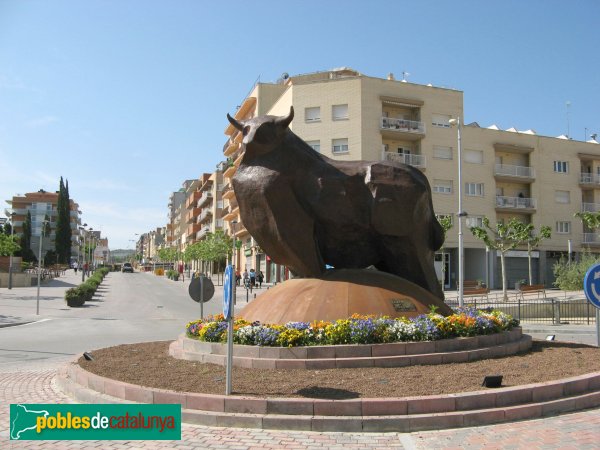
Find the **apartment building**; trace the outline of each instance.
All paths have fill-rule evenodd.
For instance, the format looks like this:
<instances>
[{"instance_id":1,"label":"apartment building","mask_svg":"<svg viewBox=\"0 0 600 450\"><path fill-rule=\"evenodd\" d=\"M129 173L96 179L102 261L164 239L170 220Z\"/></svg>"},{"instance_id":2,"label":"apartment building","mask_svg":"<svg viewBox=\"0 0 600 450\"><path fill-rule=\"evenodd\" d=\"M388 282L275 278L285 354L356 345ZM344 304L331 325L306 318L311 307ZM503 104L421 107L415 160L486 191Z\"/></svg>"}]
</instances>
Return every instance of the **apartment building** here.
<instances>
[{"instance_id":1,"label":"apartment building","mask_svg":"<svg viewBox=\"0 0 600 450\"><path fill-rule=\"evenodd\" d=\"M261 114L285 115L293 105L296 116L289 127L317 151L331 158L342 160L384 160L397 161L417 167L426 175L431 185L434 208L437 215L451 215L455 225L448 233L443 253L437 255L436 267L446 266L444 283L447 288L455 287L458 276L458 240L455 214L458 210L458 184L457 131L448 121L454 118L463 123L463 91L395 80L391 73L386 79L366 76L352 69L342 68L329 71L295 76L285 75L275 83L256 83L235 114L235 119L244 120ZM538 136L533 130L518 131L514 129L502 130L495 126L485 128L473 123L462 127L462 156L463 210L467 212L466 226L480 225L484 216L493 224L515 217L534 226L549 225L553 230L552 238L542 242L538 251L534 252L534 282L550 286L553 280L552 265L571 246L575 252L600 245L600 236L589 232L573 214L581 210L600 210L600 148L595 140L583 142L563 137ZM228 166L223 175L225 187L223 215L226 230L242 240L243 246L235 258L237 267L259 269L266 273L268 281L279 281L287 277L285 269L275 265L253 240L241 222L235 195L231 189L231 180L242 158L241 134L229 124L224 131L228 138L223 150ZM499 255L486 249L483 243L472 236L467 227L465 231L465 279L485 279L491 287L501 287ZM509 285L527 277L527 253L523 250L516 250L507 255Z\"/></svg>"},{"instance_id":2,"label":"apartment building","mask_svg":"<svg viewBox=\"0 0 600 450\"><path fill-rule=\"evenodd\" d=\"M26 219L28 211L31 213L32 229L32 249L37 255L39 243L39 237L41 234L42 224L47 215L50 219L50 234L48 238L44 238L44 250L54 250L54 244L56 229L58 194L57 192L47 192L42 189L37 192L27 193L23 195L19 194L13 196L11 200L5 200L10 205L10 209L5 211L6 216L10 216L11 212L15 214L13 220L15 234L22 234L23 230L23 224ZM70 202L70 223L72 234L71 238L72 242L71 252L73 257L79 256L79 230L78 228L81 223L80 216L79 205L71 199Z\"/></svg>"}]
</instances>

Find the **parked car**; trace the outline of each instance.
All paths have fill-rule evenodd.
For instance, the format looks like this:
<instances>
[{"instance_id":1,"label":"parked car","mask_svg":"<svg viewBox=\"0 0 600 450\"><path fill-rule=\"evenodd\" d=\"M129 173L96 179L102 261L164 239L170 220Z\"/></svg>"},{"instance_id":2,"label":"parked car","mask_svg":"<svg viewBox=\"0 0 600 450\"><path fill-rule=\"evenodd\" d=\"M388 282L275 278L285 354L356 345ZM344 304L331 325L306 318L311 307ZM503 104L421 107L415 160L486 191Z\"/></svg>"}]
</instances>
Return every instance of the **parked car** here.
<instances>
[{"instance_id":1,"label":"parked car","mask_svg":"<svg viewBox=\"0 0 600 450\"><path fill-rule=\"evenodd\" d=\"M123 273L128 272L133 273L134 271L134 270L131 263L124 263L122 267L122 271Z\"/></svg>"}]
</instances>

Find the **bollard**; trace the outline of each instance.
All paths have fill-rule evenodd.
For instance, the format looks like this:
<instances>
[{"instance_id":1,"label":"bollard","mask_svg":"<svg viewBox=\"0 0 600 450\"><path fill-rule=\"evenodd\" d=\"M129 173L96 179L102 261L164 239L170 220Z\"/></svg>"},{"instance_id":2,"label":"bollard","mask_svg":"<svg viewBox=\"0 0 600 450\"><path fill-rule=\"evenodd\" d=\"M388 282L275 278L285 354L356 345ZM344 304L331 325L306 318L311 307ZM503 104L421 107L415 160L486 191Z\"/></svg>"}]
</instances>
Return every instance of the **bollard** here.
<instances>
[{"instance_id":1,"label":"bollard","mask_svg":"<svg viewBox=\"0 0 600 450\"><path fill-rule=\"evenodd\" d=\"M249 301L249 291L250 290L246 289L246 303L250 302Z\"/></svg>"}]
</instances>

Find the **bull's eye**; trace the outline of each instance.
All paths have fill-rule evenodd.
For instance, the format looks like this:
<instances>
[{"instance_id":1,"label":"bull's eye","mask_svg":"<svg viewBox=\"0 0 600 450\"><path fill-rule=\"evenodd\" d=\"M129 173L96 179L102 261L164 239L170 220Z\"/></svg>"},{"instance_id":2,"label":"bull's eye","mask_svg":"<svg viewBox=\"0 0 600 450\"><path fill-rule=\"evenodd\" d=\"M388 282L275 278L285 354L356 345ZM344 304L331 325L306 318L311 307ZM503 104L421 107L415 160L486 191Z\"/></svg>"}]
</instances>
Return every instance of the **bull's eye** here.
<instances>
[{"instance_id":1,"label":"bull's eye","mask_svg":"<svg viewBox=\"0 0 600 450\"><path fill-rule=\"evenodd\" d=\"M242 131L243 136L246 136L250 131L250 126L245 126Z\"/></svg>"}]
</instances>

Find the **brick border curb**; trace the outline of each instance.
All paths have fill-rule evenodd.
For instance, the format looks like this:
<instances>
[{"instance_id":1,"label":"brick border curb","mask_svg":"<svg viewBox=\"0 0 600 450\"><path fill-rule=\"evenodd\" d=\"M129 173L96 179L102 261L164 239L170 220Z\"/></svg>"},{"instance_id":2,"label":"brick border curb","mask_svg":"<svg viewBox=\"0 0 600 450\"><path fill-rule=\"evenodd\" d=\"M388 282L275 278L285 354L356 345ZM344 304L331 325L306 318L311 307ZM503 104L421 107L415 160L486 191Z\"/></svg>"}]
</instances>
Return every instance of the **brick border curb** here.
<instances>
[{"instance_id":1,"label":"brick border curb","mask_svg":"<svg viewBox=\"0 0 600 450\"><path fill-rule=\"evenodd\" d=\"M92 403L177 403L182 405L182 418L184 422L209 426L312 431L407 432L484 425L543 417L600 406L600 372L548 382L500 389L433 396L394 398L362 398L347 400L335 400L292 398L266 398L177 392L139 386L99 376L86 371L75 363L70 363L59 372L56 382L63 391L80 401Z\"/></svg>"},{"instance_id":2,"label":"brick border curb","mask_svg":"<svg viewBox=\"0 0 600 450\"><path fill-rule=\"evenodd\" d=\"M321 369L367 367L398 367L418 365L433 365L449 363L457 363L511 355L531 349L532 337L522 334L522 327L516 327L511 330L495 334L470 337L418 342L403 342L383 344L295 347L290 348L280 347L265 347L241 345L234 345L233 356L233 365L237 367L268 369ZM169 346L169 354L175 358L221 365L226 365L227 344L203 342L182 335Z\"/></svg>"}]
</instances>

